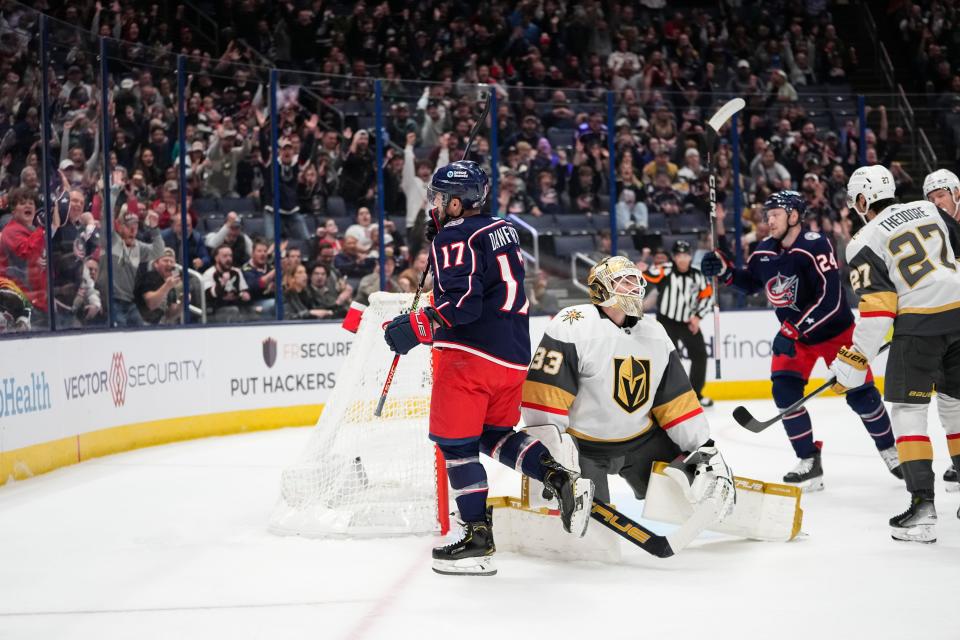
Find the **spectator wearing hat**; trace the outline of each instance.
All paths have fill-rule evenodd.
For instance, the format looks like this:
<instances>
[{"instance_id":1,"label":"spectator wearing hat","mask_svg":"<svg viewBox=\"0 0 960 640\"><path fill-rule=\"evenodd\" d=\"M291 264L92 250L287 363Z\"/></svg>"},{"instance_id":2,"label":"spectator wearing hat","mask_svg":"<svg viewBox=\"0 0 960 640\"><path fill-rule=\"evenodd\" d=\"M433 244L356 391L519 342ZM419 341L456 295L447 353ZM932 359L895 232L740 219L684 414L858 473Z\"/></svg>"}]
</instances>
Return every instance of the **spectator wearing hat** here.
<instances>
[{"instance_id":1,"label":"spectator wearing hat","mask_svg":"<svg viewBox=\"0 0 960 640\"><path fill-rule=\"evenodd\" d=\"M704 169L701 163L701 157L698 149L691 147L686 150L684 154L684 166L678 170L677 177L684 182L689 184L698 181Z\"/></svg>"},{"instance_id":2,"label":"spectator wearing hat","mask_svg":"<svg viewBox=\"0 0 960 640\"><path fill-rule=\"evenodd\" d=\"M82 280L85 259L98 251L100 235L98 227L91 213L85 211L86 198L82 189L71 189L68 193L68 204L65 221L57 226L53 236L52 262L55 305L58 310L58 326L66 326L73 323L72 303Z\"/></svg>"},{"instance_id":3,"label":"spectator wearing hat","mask_svg":"<svg viewBox=\"0 0 960 640\"><path fill-rule=\"evenodd\" d=\"M246 281L240 269L234 266L233 252L230 246L222 243L214 252L214 264L203 275L204 290L207 297L208 321L220 323L234 323L242 320L242 314L251 301Z\"/></svg>"},{"instance_id":4,"label":"spectator wearing hat","mask_svg":"<svg viewBox=\"0 0 960 640\"><path fill-rule=\"evenodd\" d=\"M781 69L774 69L771 73L769 92L769 103L792 103L797 101L799 97L797 92L793 86L789 81L785 72Z\"/></svg>"},{"instance_id":5,"label":"spectator wearing hat","mask_svg":"<svg viewBox=\"0 0 960 640\"><path fill-rule=\"evenodd\" d=\"M145 271L153 260L162 253L165 248L157 223L158 218L156 212L149 212L144 219L145 232L151 240L149 244L137 239L140 220L137 214L129 210L128 205L124 204L120 209L116 226L111 254L113 262L113 289L111 299L114 308L113 315L114 322L120 327L141 326L144 322L137 305L135 293L136 283L141 271ZM101 263L100 278L106 277L107 269Z\"/></svg>"},{"instance_id":6,"label":"spectator wearing hat","mask_svg":"<svg viewBox=\"0 0 960 640\"><path fill-rule=\"evenodd\" d=\"M299 240L307 240L309 233L299 206L298 191L300 168L293 142L290 138L284 138L279 141L279 182L276 187L279 192L279 210L282 229L282 237ZM264 182L262 197L265 211L272 214L274 210L274 168L268 163L264 167L263 176ZM273 226L268 224L266 228L266 237L273 240Z\"/></svg>"},{"instance_id":7,"label":"spectator wearing hat","mask_svg":"<svg viewBox=\"0 0 960 640\"><path fill-rule=\"evenodd\" d=\"M398 102L391 107L391 116L388 121L386 127L390 142L399 147L406 145L407 134L412 133L416 135L418 129L416 121L411 117L409 106L406 102Z\"/></svg>"},{"instance_id":8,"label":"spectator wearing hat","mask_svg":"<svg viewBox=\"0 0 960 640\"><path fill-rule=\"evenodd\" d=\"M417 110L422 113L422 125L419 130L420 144L425 148L431 148L440 143L441 136L452 128L451 116L447 107L443 100L430 97L431 86L427 86L417 104Z\"/></svg>"},{"instance_id":9,"label":"spectator wearing hat","mask_svg":"<svg viewBox=\"0 0 960 640\"><path fill-rule=\"evenodd\" d=\"M711 406L713 401L701 395L705 383L707 354L705 342L700 327L701 320L710 312L713 290L707 278L692 265L691 244L683 240L678 240L672 246L672 261L660 266L649 266L643 271L645 280L657 290L657 318L668 334L679 352L682 344L691 362L690 376L691 384L702 405Z\"/></svg>"},{"instance_id":10,"label":"spectator wearing hat","mask_svg":"<svg viewBox=\"0 0 960 640\"><path fill-rule=\"evenodd\" d=\"M135 298L138 310L145 323L150 325L165 324L175 324L179 322L182 309L182 281L180 268L176 263L174 251L166 247L158 257L153 260L152 267L139 272L135 287Z\"/></svg>"},{"instance_id":11,"label":"spectator wearing hat","mask_svg":"<svg viewBox=\"0 0 960 640\"><path fill-rule=\"evenodd\" d=\"M623 230L630 230L645 231L649 225L649 214L648 209L645 203L638 201L637 193L632 187L621 190L616 206L616 210L618 229Z\"/></svg>"},{"instance_id":12,"label":"spectator wearing hat","mask_svg":"<svg viewBox=\"0 0 960 640\"><path fill-rule=\"evenodd\" d=\"M356 295L356 301L365 305L369 304L369 297L372 293L382 291L380 287L380 283L379 260L374 263L374 270L362 278L359 282ZM384 264L384 268L387 280L385 292L396 292L401 291L400 286L395 276L396 263L393 251L388 247L386 251L386 258Z\"/></svg>"},{"instance_id":13,"label":"spectator wearing hat","mask_svg":"<svg viewBox=\"0 0 960 640\"><path fill-rule=\"evenodd\" d=\"M246 263L253 251L252 239L242 231L242 224L240 216L232 210L227 216L221 228L215 232L211 232L206 235L205 242L212 253L225 244L231 248L231 258L236 260L241 264Z\"/></svg>"},{"instance_id":14,"label":"spectator wearing hat","mask_svg":"<svg viewBox=\"0 0 960 640\"><path fill-rule=\"evenodd\" d=\"M46 259L44 255L46 247L46 237L43 225L34 225L37 214L35 192L25 187L16 187L7 194L7 200L13 216L0 233L0 276L12 280L27 297L34 308L34 325L43 325L44 321L37 322L37 312L47 313Z\"/></svg>"},{"instance_id":15,"label":"spectator wearing hat","mask_svg":"<svg viewBox=\"0 0 960 640\"><path fill-rule=\"evenodd\" d=\"M253 247L250 260L243 264L241 269L245 279L255 313L259 316L269 318L274 313L275 307L276 275L273 265L269 261L270 247L265 240L258 238L253 241Z\"/></svg>"},{"instance_id":16,"label":"spectator wearing hat","mask_svg":"<svg viewBox=\"0 0 960 640\"><path fill-rule=\"evenodd\" d=\"M237 132L232 129L225 129L221 123L211 137L211 143L207 154L206 177L206 191L212 197L237 197L237 169L240 161L250 153L251 143L249 138L244 140L241 144L237 145ZM255 128L255 134L260 131Z\"/></svg>"},{"instance_id":17,"label":"spectator wearing hat","mask_svg":"<svg viewBox=\"0 0 960 640\"><path fill-rule=\"evenodd\" d=\"M667 175L671 183L677 178L679 170L676 164L670 161L670 156L667 144L663 140L658 140L655 146L653 140L650 145L655 147L655 158L643 166L642 173L643 179L646 184L652 183L657 175L663 173Z\"/></svg>"},{"instance_id":18,"label":"spectator wearing hat","mask_svg":"<svg viewBox=\"0 0 960 640\"><path fill-rule=\"evenodd\" d=\"M207 177L207 170L206 149L204 143L199 140L195 140L188 148L186 163L188 177L197 176L202 182L206 183Z\"/></svg>"},{"instance_id":19,"label":"spectator wearing hat","mask_svg":"<svg viewBox=\"0 0 960 640\"><path fill-rule=\"evenodd\" d=\"M192 218L188 215L187 220L188 237L187 241L188 259L189 268L201 273L211 265L211 259L208 248L202 235L193 228ZM182 255L182 219L180 215L174 215L170 217L171 226L161 232L165 246L175 252L176 261L180 264L185 264Z\"/></svg>"}]
</instances>

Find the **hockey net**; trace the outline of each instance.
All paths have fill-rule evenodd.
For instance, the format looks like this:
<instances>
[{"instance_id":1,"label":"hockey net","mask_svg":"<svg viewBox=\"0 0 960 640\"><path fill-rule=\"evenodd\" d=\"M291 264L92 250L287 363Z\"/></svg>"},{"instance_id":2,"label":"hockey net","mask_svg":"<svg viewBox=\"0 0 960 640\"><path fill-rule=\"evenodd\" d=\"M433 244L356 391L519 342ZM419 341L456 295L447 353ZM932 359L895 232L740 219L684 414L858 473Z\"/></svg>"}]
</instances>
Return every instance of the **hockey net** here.
<instances>
[{"instance_id":1,"label":"hockey net","mask_svg":"<svg viewBox=\"0 0 960 640\"><path fill-rule=\"evenodd\" d=\"M351 349L301 459L282 473L280 499L272 515L269 529L277 534L316 537L352 537L401 535L436 532L446 533L448 526L447 482L442 455L428 439L428 429L432 380L431 349L417 347L401 358L381 418L373 416L393 355L383 339L382 324L411 307L413 294L374 293L365 311Z\"/></svg>"}]
</instances>

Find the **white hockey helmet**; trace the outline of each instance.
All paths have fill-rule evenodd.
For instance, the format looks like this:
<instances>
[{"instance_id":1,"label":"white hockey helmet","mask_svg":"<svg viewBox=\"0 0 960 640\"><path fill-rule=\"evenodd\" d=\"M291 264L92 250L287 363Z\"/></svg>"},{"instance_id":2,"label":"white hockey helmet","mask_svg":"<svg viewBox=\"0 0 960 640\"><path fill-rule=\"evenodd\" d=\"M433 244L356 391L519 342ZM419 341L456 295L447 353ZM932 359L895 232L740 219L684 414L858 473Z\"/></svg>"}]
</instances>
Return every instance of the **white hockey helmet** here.
<instances>
[{"instance_id":1,"label":"white hockey helmet","mask_svg":"<svg viewBox=\"0 0 960 640\"><path fill-rule=\"evenodd\" d=\"M881 165L874 165L857 168L848 180L847 191L847 204L849 208L855 210L865 221L869 205L878 201L895 198L896 185L895 181L890 171ZM857 200L859 195L863 195L867 205L863 211L856 208Z\"/></svg>"},{"instance_id":2,"label":"white hockey helmet","mask_svg":"<svg viewBox=\"0 0 960 640\"><path fill-rule=\"evenodd\" d=\"M930 194L941 189L945 190L949 193L955 209L960 205L960 179L952 172L946 169L939 169L929 174L925 179L923 185L923 193L925 198L931 201ZM957 213L952 213L948 211L952 215L957 215Z\"/></svg>"},{"instance_id":3,"label":"white hockey helmet","mask_svg":"<svg viewBox=\"0 0 960 640\"><path fill-rule=\"evenodd\" d=\"M631 260L621 256L611 256L594 265L587 278L591 302L596 305L606 307L619 307L627 316L642 317L646 282L641 272Z\"/></svg>"}]
</instances>

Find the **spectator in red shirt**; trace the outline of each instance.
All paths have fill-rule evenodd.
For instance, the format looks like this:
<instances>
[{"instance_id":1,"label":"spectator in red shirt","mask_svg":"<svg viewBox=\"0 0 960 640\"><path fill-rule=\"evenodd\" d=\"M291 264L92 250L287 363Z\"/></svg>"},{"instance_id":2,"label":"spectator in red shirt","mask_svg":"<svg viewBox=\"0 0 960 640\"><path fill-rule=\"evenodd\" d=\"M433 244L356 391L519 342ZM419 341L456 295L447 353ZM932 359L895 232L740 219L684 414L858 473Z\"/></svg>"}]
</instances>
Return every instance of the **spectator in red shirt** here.
<instances>
[{"instance_id":1,"label":"spectator in red shirt","mask_svg":"<svg viewBox=\"0 0 960 640\"><path fill-rule=\"evenodd\" d=\"M8 197L8 201L12 211L12 219L3 229L0 239L0 275L13 280L27 296L34 308L34 324L44 325L44 321L38 321L37 312L47 313L47 293L46 270L47 262L45 254L46 244L43 226L33 226L36 215L36 192L21 187L10 190Z\"/></svg>"}]
</instances>

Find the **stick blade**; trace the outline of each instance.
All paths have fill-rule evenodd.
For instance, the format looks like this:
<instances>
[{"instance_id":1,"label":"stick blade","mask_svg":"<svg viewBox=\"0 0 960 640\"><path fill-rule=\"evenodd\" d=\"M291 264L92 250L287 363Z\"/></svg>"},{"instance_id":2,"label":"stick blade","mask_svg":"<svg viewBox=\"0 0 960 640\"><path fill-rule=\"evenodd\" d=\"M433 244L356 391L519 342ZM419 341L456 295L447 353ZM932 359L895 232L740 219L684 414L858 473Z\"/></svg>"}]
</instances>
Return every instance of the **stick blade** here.
<instances>
[{"instance_id":1,"label":"stick blade","mask_svg":"<svg viewBox=\"0 0 960 640\"><path fill-rule=\"evenodd\" d=\"M758 433L768 426L758 422L746 408L742 406L737 406L733 412L733 417L738 424L751 432Z\"/></svg>"},{"instance_id":2,"label":"stick blade","mask_svg":"<svg viewBox=\"0 0 960 640\"><path fill-rule=\"evenodd\" d=\"M736 113L745 108L745 101L741 98L733 98L725 104L709 119L708 124L715 132L719 132L720 128Z\"/></svg>"}]
</instances>

